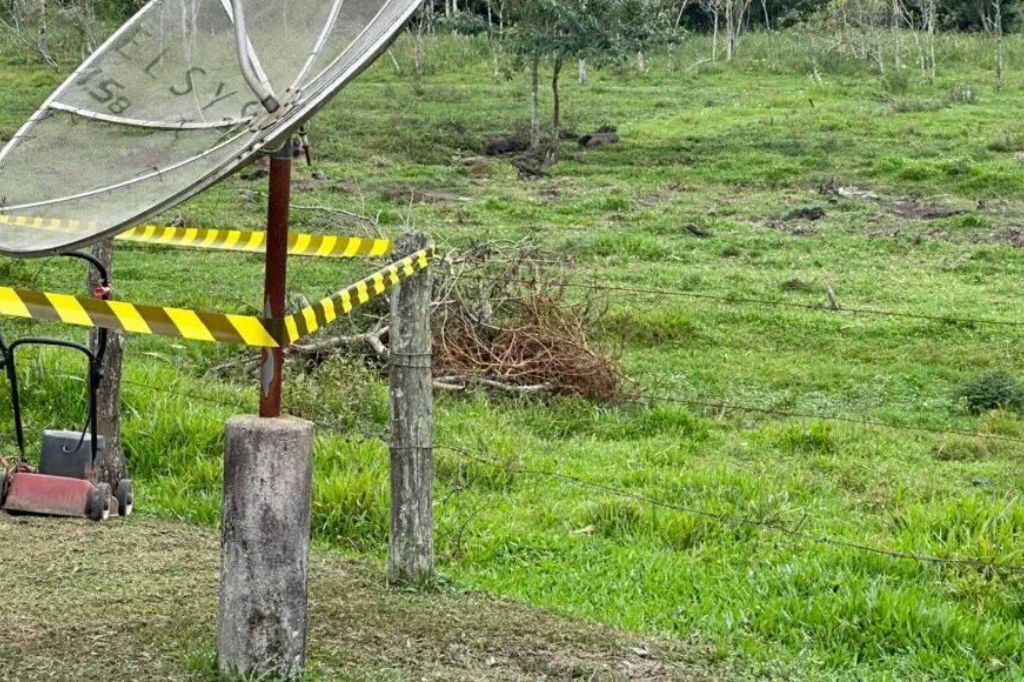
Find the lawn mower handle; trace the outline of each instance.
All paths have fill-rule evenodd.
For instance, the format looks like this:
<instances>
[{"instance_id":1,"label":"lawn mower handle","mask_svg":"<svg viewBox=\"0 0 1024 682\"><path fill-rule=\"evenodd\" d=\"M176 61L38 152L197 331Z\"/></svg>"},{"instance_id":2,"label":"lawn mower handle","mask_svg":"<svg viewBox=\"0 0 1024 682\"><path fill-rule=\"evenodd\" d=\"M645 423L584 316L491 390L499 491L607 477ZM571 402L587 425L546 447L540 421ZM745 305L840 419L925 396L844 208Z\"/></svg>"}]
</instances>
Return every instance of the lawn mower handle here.
<instances>
[{"instance_id":1,"label":"lawn mower handle","mask_svg":"<svg viewBox=\"0 0 1024 682\"><path fill-rule=\"evenodd\" d=\"M98 448L98 427L97 398L98 388L104 372L103 362L108 342L108 330L101 327L97 333L97 348L95 352L86 345L76 342L57 339L30 337L18 339L8 345L0 334L0 360L6 371L11 390L11 399L17 445L21 459L25 458L24 428L23 426L15 360L15 352L18 347L26 345L43 345L77 350L86 356L89 368L88 389L89 400L87 428L91 434L91 468L95 470ZM110 298L111 290L108 270L98 258L86 252L70 252L62 255L87 262L99 274L101 286L95 293L105 300ZM85 436L85 429L82 430L82 441Z\"/></svg>"}]
</instances>

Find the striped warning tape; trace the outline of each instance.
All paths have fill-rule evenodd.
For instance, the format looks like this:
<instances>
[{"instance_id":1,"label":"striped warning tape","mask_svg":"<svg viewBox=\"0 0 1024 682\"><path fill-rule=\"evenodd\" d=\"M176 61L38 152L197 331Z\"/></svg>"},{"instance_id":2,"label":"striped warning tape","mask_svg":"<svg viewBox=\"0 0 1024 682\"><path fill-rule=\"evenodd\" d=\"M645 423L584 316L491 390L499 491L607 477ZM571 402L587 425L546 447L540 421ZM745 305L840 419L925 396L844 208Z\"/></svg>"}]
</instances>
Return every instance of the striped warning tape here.
<instances>
[{"instance_id":1,"label":"striped warning tape","mask_svg":"<svg viewBox=\"0 0 1024 682\"><path fill-rule=\"evenodd\" d=\"M251 316L200 312L177 308L138 305L117 301L106 301L62 294L35 292L0 286L0 314L10 316L57 322L87 327L100 327L134 333L162 335L201 341L213 341L261 347L278 347L282 326L280 322Z\"/></svg>"},{"instance_id":2,"label":"striped warning tape","mask_svg":"<svg viewBox=\"0 0 1024 682\"><path fill-rule=\"evenodd\" d=\"M393 263L339 292L286 317L283 321L288 342L292 343L315 332L341 316L349 314L353 309L386 292L401 281L426 268L436 255L436 247L431 246Z\"/></svg>"},{"instance_id":3,"label":"striped warning tape","mask_svg":"<svg viewBox=\"0 0 1024 682\"><path fill-rule=\"evenodd\" d=\"M266 232L229 229L213 229L148 225L131 228L115 237L116 241L255 253L262 253L266 243ZM380 257L390 254L393 248L392 240L382 239L314 234L293 234L289 235L289 255L333 258ZM19 215L0 215L0 225L70 232L78 231L84 225L80 220L34 217ZM94 223L84 222L85 227L89 230Z\"/></svg>"},{"instance_id":4,"label":"striped warning tape","mask_svg":"<svg viewBox=\"0 0 1024 682\"><path fill-rule=\"evenodd\" d=\"M132 228L114 238L119 241L220 250L262 253L266 243L266 231L255 231L165 227L148 225ZM316 234L293 234L289 235L288 254L293 255L332 258L351 258L359 256L376 257L388 255L393 247L391 240Z\"/></svg>"},{"instance_id":5,"label":"striped warning tape","mask_svg":"<svg viewBox=\"0 0 1024 682\"><path fill-rule=\"evenodd\" d=\"M161 335L200 341L239 344L256 347L278 347L291 344L388 291L403 280L426 268L435 255L435 248L431 246L387 266L334 295L282 319L194 311L178 308L137 305L125 302L100 300L63 294L35 292L0 286L0 315L50 321L87 327L98 327L135 333Z\"/></svg>"}]
</instances>

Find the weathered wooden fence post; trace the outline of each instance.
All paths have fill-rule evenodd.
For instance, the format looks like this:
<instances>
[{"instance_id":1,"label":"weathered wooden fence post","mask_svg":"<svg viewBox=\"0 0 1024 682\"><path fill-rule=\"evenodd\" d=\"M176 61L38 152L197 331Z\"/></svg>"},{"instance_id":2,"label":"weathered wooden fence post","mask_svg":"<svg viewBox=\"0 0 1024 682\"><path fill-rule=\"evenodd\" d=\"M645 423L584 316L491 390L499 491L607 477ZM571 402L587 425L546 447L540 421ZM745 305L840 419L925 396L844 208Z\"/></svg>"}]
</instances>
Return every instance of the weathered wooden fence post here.
<instances>
[{"instance_id":1,"label":"weathered wooden fence post","mask_svg":"<svg viewBox=\"0 0 1024 682\"><path fill-rule=\"evenodd\" d=\"M120 481L127 476L121 440L122 375L123 369L124 335L115 330L109 330L104 359L104 374L99 384L98 399L98 431L105 444L99 468L99 479L110 484L112 490L116 493ZM108 239L95 244L91 254L100 261L112 276L113 240ZM102 284L98 273L90 266L87 277L87 288L90 292ZM91 330L90 335L90 346L95 352L99 344L99 330Z\"/></svg>"},{"instance_id":2,"label":"weathered wooden fence post","mask_svg":"<svg viewBox=\"0 0 1024 682\"><path fill-rule=\"evenodd\" d=\"M391 406L390 445L391 511L389 545L388 579L391 584L422 581L432 576L434 556L433 533L433 408L430 317L432 298L432 271L428 268L400 283L391 298L390 357L390 384ZM424 233L404 234L398 241L394 252L397 257L403 257L430 246L430 237Z\"/></svg>"}]
</instances>

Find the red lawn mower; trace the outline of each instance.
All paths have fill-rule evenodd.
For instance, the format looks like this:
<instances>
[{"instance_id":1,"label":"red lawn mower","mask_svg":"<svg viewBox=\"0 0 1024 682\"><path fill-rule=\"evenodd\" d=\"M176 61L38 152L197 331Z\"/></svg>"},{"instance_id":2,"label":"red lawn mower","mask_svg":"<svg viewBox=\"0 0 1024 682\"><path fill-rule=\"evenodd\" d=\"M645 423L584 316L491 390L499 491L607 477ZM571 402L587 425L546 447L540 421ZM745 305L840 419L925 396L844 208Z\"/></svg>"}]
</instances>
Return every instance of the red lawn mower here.
<instances>
[{"instance_id":1,"label":"red lawn mower","mask_svg":"<svg viewBox=\"0 0 1024 682\"><path fill-rule=\"evenodd\" d=\"M97 463L104 448L103 438L98 435L97 394L104 370L103 364L108 338L108 330L99 328L96 352L83 344L59 339L23 338L9 344L0 336L0 365L5 369L11 392L11 401L19 458L13 465L6 458L0 458L3 477L0 481L0 509L14 513L78 517L86 517L99 521L107 519L113 509L118 515L127 516L132 512L134 495L131 479L120 479L115 492L108 483L99 481ZM79 431L43 430L40 460L38 470L30 466L25 456L25 441L15 359L16 351L25 346L47 346L79 351L88 359L88 424ZM105 300L112 294L107 271L97 259L88 253L74 252L65 255L85 261L99 273L101 285L92 292L94 297Z\"/></svg>"}]
</instances>

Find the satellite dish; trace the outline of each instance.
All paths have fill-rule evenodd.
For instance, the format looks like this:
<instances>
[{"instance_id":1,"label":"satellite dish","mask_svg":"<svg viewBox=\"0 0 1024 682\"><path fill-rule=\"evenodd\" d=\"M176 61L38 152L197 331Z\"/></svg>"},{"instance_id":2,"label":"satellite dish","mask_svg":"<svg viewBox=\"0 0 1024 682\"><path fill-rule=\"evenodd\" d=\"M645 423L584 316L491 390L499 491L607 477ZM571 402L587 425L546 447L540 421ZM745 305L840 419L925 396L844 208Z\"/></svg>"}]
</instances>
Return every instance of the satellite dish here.
<instances>
[{"instance_id":1,"label":"satellite dish","mask_svg":"<svg viewBox=\"0 0 1024 682\"><path fill-rule=\"evenodd\" d=\"M189 198L222 179L263 150L278 145L382 52L418 6L421 0L151 0L92 55L57 89L0 152L0 216L6 216L0 231L0 254L26 257L63 253L125 229Z\"/></svg>"}]
</instances>

